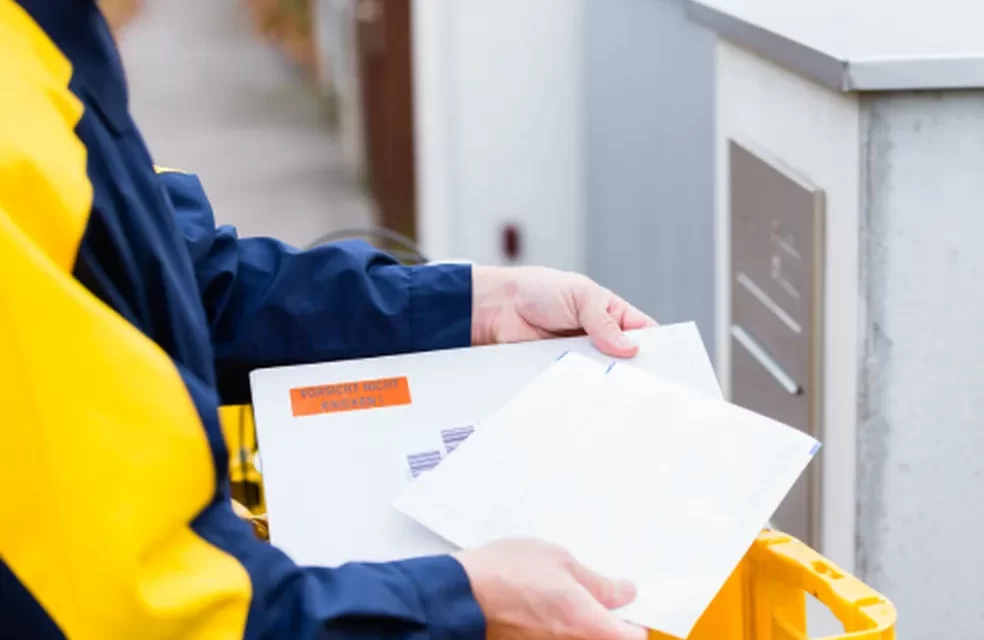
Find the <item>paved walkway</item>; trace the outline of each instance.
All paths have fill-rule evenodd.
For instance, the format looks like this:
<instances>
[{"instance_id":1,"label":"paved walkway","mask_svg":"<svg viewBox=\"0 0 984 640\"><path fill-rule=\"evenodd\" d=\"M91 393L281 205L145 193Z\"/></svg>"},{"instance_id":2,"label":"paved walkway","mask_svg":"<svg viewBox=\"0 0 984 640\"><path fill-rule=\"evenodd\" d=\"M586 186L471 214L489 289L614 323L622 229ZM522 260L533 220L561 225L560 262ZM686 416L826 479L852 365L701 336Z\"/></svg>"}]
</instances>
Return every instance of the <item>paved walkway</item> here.
<instances>
[{"instance_id":1,"label":"paved walkway","mask_svg":"<svg viewBox=\"0 0 984 640\"><path fill-rule=\"evenodd\" d=\"M321 234L345 226L365 226L370 218L370 206L343 168L340 149L327 126L321 102L280 55L254 37L241 0L169 0L145 3L145 12L123 33L122 48L131 88L131 109L146 138L157 164L198 172L210 194L219 223L235 224L242 235L274 235L294 244L304 245Z\"/></svg>"}]
</instances>

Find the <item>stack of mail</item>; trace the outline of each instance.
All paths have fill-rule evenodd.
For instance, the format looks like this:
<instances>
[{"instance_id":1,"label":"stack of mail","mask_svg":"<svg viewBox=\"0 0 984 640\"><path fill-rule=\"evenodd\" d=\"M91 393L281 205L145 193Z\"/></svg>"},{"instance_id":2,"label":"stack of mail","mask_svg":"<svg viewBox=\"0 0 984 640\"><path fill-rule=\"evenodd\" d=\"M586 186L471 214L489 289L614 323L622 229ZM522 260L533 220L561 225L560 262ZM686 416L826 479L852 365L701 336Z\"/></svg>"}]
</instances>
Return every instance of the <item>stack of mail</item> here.
<instances>
[{"instance_id":1,"label":"stack of mail","mask_svg":"<svg viewBox=\"0 0 984 640\"><path fill-rule=\"evenodd\" d=\"M502 537L536 537L561 545L596 572L632 580L638 588L637 600L619 612L628 620L677 637L685 638L818 448L815 439L740 408L623 364L604 370L586 358L572 353L553 364L435 469L421 476L394 503L398 509L459 547L474 547Z\"/></svg>"},{"instance_id":2,"label":"stack of mail","mask_svg":"<svg viewBox=\"0 0 984 640\"><path fill-rule=\"evenodd\" d=\"M636 583L638 599L618 612L624 619L684 639L820 446L809 436L724 401L695 326L688 323L633 332L642 349L636 359L617 362L598 353L585 338L427 353L255 372L252 385L273 541L300 563L332 565L355 560L389 560L476 546L502 537L533 536L562 545L593 570Z\"/></svg>"}]
</instances>

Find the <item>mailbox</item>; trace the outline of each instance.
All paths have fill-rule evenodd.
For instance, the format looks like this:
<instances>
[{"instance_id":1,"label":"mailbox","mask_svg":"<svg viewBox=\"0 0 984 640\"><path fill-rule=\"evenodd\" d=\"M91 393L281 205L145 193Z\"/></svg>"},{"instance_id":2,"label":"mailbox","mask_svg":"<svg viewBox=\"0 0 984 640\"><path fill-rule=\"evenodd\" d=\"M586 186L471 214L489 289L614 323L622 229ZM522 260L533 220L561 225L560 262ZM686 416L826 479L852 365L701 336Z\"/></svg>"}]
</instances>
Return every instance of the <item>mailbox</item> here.
<instances>
[{"instance_id":1,"label":"mailbox","mask_svg":"<svg viewBox=\"0 0 984 640\"><path fill-rule=\"evenodd\" d=\"M731 401L803 431L821 440L822 380L822 338L824 202L823 192L788 168L732 139L729 143L731 230ZM775 526L820 549L820 462L815 461L790 493L773 518Z\"/></svg>"}]
</instances>

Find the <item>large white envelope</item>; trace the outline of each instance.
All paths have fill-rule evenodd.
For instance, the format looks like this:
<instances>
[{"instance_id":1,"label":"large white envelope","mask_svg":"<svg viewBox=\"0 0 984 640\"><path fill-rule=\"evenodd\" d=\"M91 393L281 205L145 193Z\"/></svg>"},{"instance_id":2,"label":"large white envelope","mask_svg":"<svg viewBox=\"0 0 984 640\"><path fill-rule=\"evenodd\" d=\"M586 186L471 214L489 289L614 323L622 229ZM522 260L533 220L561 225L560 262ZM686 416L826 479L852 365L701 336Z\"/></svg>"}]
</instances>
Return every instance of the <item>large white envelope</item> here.
<instances>
[{"instance_id":1,"label":"large white envelope","mask_svg":"<svg viewBox=\"0 0 984 640\"><path fill-rule=\"evenodd\" d=\"M632 580L639 590L636 600L619 612L626 620L684 639L745 554L750 545L820 446L808 435L744 409L621 364L605 373L588 359L570 353L538 377L435 469L417 479L394 503L397 508L459 547L472 548L501 538L534 537L561 545L595 571Z\"/></svg>"},{"instance_id":2,"label":"large white envelope","mask_svg":"<svg viewBox=\"0 0 984 640\"><path fill-rule=\"evenodd\" d=\"M596 351L586 338L570 338L521 344L462 349L255 371L250 377L272 539L298 563L333 566L349 561L383 561L449 551L453 547L408 517L394 510L390 504L412 481L407 455L431 451L446 452L441 430L473 426L502 407L564 352L575 352L590 358L603 372L613 360ZM689 323L631 332L642 348L631 364L720 399L721 392L695 325Z\"/></svg>"}]
</instances>

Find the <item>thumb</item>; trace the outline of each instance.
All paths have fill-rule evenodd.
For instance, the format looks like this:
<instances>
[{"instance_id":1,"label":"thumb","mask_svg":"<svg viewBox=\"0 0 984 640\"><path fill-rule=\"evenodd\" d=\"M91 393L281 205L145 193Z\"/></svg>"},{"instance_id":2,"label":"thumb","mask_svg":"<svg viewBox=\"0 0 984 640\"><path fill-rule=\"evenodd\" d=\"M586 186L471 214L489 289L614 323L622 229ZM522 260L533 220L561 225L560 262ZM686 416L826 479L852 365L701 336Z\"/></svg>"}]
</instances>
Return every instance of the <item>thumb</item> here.
<instances>
[{"instance_id":1,"label":"thumb","mask_svg":"<svg viewBox=\"0 0 984 640\"><path fill-rule=\"evenodd\" d=\"M600 575L577 562L571 568L574 579L585 588L591 596L607 609L616 609L628 605L636 598L636 588L632 582L622 579L615 579Z\"/></svg>"},{"instance_id":2,"label":"thumb","mask_svg":"<svg viewBox=\"0 0 984 640\"><path fill-rule=\"evenodd\" d=\"M617 321L608 311L608 296L604 295L605 291L592 283L592 286L583 287L575 292L575 299L578 321L584 331L593 341L600 351L610 356L627 358L636 355L638 347L621 329Z\"/></svg>"}]
</instances>

